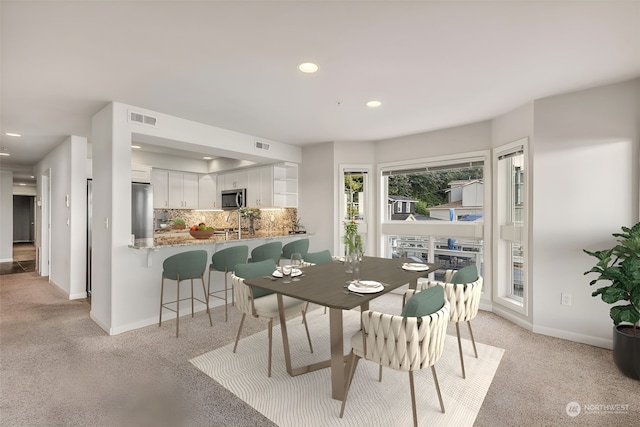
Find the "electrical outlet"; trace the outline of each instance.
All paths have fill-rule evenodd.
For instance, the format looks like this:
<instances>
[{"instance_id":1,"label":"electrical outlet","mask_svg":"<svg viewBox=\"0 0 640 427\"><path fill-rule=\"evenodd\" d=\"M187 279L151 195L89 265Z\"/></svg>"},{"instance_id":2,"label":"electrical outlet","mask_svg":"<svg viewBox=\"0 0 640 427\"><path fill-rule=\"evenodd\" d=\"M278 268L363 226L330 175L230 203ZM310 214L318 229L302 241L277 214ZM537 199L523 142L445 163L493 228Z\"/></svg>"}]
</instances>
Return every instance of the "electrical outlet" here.
<instances>
[{"instance_id":1,"label":"electrical outlet","mask_svg":"<svg viewBox=\"0 0 640 427\"><path fill-rule=\"evenodd\" d=\"M561 303L562 305L571 306L571 303L572 299L571 294L561 293Z\"/></svg>"}]
</instances>

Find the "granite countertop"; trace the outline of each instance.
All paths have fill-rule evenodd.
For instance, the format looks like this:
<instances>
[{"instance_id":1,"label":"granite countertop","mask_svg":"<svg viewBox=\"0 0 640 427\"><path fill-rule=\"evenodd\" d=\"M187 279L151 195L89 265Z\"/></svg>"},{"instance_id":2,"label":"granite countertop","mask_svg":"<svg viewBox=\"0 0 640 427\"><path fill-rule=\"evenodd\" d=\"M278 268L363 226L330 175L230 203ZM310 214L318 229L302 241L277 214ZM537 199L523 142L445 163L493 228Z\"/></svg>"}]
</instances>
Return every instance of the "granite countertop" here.
<instances>
[{"instance_id":1,"label":"granite countertop","mask_svg":"<svg viewBox=\"0 0 640 427\"><path fill-rule=\"evenodd\" d=\"M237 232L229 232L227 240L224 233L219 233L213 234L209 239L196 239L191 236L187 230L180 231L174 230L157 230L154 234L154 238L142 239L135 239L135 244L128 246L135 249L150 249L166 247L187 246L192 246L208 244L213 244L225 242L238 241L238 236ZM286 237L297 236L288 232L276 231L258 231L253 235L248 235L248 233L243 231L241 240L247 240L271 238ZM303 235L297 234L298 237Z\"/></svg>"}]
</instances>

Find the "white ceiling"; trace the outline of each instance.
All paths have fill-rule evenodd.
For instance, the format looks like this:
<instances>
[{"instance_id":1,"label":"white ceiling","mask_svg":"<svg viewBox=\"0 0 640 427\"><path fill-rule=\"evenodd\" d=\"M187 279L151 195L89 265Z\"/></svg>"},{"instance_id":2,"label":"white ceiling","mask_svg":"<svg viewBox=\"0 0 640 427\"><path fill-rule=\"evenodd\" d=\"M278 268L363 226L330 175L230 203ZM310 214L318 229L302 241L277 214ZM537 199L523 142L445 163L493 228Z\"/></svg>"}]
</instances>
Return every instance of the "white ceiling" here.
<instances>
[{"instance_id":1,"label":"white ceiling","mask_svg":"<svg viewBox=\"0 0 640 427\"><path fill-rule=\"evenodd\" d=\"M1 147L12 155L0 158L2 168L31 166L70 134L90 137L91 117L112 100L294 145L331 141L377 140L489 119L534 99L640 76L640 1L573 1L379 1L197 2L175 1L43 1L1 1ZM312 76L297 71L299 62L315 61L321 69ZM382 100L382 106L374 110L364 105L370 99ZM4 136L4 132L20 132L21 138Z\"/></svg>"}]
</instances>

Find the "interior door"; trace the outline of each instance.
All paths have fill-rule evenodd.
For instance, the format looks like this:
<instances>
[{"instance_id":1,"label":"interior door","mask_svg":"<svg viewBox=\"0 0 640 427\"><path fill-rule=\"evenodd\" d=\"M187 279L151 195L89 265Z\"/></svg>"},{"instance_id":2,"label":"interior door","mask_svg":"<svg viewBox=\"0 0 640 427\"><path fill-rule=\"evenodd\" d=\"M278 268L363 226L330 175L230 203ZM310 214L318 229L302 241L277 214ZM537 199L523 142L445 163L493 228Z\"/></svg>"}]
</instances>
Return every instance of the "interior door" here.
<instances>
[{"instance_id":1,"label":"interior door","mask_svg":"<svg viewBox=\"0 0 640 427\"><path fill-rule=\"evenodd\" d=\"M34 242L34 222L35 218L34 211L34 196L15 195L13 198L13 242Z\"/></svg>"}]
</instances>

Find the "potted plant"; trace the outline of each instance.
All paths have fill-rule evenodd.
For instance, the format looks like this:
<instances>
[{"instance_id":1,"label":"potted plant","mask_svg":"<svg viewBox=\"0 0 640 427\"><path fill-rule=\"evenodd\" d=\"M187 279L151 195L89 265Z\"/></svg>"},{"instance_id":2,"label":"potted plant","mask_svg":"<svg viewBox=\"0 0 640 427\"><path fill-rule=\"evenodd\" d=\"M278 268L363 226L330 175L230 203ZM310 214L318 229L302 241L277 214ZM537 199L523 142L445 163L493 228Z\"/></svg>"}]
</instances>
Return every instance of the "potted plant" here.
<instances>
[{"instance_id":1,"label":"potted plant","mask_svg":"<svg viewBox=\"0 0 640 427\"><path fill-rule=\"evenodd\" d=\"M300 234L305 233L304 228L300 221L300 218L296 216L296 217L292 222L292 227L294 234Z\"/></svg>"},{"instance_id":2,"label":"potted plant","mask_svg":"<svg viewBox=\"0 0 640 427\"><path fill-rule=\"evenodd\" d=\"M617 244L612 248L593 252L584 250L585 253L598 259L597 264L584 274L595 273L600 275L589 283L593 285L602 280L610 283L606 286L601 287L591 294L595 297L599 295L604 302L611 304L622 302L626 303L613 306L610 310L610 316L614 323L613 350L614 360L619 369L626 375L635 379L640 379L640 304L640 222L631 227L622 227L622 233L614 233L613 236L617 238Z\"/></svg>"},{"instance_id":3,"label":"potted plant","mask_svg":"<svg viewBox=\"0 0 640 427\"><path fill-rule=\"evenodd\" d=\"M172 228L175 229L184 229L186 228L186 224L184 219L180 218L174 218L172 221Z\"/></svg>"}]
</instances>

